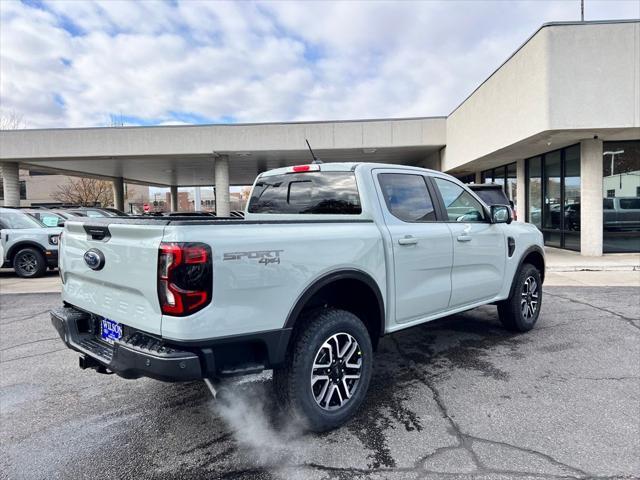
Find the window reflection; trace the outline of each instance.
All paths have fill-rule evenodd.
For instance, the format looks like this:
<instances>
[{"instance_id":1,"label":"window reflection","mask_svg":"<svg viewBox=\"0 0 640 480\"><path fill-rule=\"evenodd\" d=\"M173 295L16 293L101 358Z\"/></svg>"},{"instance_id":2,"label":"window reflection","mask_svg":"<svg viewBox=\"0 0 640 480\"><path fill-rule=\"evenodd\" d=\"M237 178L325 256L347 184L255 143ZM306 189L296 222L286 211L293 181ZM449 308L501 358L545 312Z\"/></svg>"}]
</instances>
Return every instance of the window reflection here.
<instances>
[{"instance_id":1,"label":"window reflection","mask_svg":"<svg viewBox=\"0 0 640 480\"><path fill-rule=\"evenodd\" d=\"M396 217L406 222L427 222L436 220L434 208L432 200L426 186L425 180L422 175L404 174L394 174L388 173L378 175L380 185L385 201L390 212Z\"/></svg>"},{"instance_id":2,"label":"window reflection","mask_svg":"<svg viewBox=\"0 0 640 480\"><path fill-rule=\"evenodd\" d=\"M581 188L580 165L580 145L575 145L566 148L550 152L540 156L528 159L526 163L528 183L527 190L528 209L527 214L527 220L542 230L546 245L580 251L580 202Z\"/></svg>"},{"instance_id":3,"label":"window reflection","mask_svg":"<svg viewBox=\"0 0 640 480\"><path fill-rule=\"evenodd\" d=\"M460 186L447 180L439 178L433 178L441 195L448 217L450 221L465 222L481 222L485 220L484 211L480 203L471 195Z\"/></svg>"},{"instance_id":4,"label":"window reflection","mask_svg":"<svg viewBox=\"0 0 640 480\"><path fill-rule=\"evenodd\" d=\"M563 205L564 223L563 227L564 233L564 247L570 249L580 251L580 241L581 187L580 164L580 146L576 145L565 150L563 187L564 189L564 201Z\"/></svg>"},{"instance_id":5,"label":"window reflection","mask_svg":"<svg viewBox=\"0 0 640 480\"><path fill-rule=\"evenodd\" d=\"M360 201L355 179L355 175L351 172L313 172L307 173L266 176L258 181L253 190L248 209L249 213L301 213L324 214L361 214L361 208Z\"/></svg>"},{"instance_id":6,"label":"window reflection","mask_svg":"<svg viewBox=\"0 0 640 480\"><path fill-rule=\"evenodd\" d=\"M541 157L535 157L528 160L528 176L529 180L528 193L528 221L541 229L542 225L541 221L542 197L541 168Z\"/></svg>"},{"instance_id":7,"label":"window reflection","mask_svg":"<svg viewBox=\"0 0 640 480\"><path fill-rule=\"evenodd\" d=\"M623 142L603 142L603 249L604 253L621 252L640 252L640 141L625 141Z\"/></svg>"}]
</instances>

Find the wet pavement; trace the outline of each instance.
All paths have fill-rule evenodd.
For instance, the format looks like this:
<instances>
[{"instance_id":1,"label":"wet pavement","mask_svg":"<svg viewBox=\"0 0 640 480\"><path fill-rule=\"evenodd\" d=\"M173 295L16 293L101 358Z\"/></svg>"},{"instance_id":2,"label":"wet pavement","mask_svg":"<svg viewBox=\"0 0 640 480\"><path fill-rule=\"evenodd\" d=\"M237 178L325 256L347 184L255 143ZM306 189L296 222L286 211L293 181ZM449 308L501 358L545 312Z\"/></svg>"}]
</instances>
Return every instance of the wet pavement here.
<instances>
[{"instance_id":1,"label":"wet pavement","mask_svg":"<svg viewBox=\"0 0 640 480\"><path fill-rule=\"evenodd\" d=\"M359 414L343 428L320 435L302 433L274 403L269 373L242 378L230 385L230 405L216 404L203 383L167 384L145 379L130 381L77 368L77 354L63 347L45 312L59 302L57 294L1 295L0 305L0 478L50 479L207 478L269 479L274 478L402 479L423 478L638 478L640 474L640 288L546 287L542 316L536 329L525 335L513 335L498 326L495 307L485 307L386 337L380 344L368 399Z\"/></svg>"}]
</instances>

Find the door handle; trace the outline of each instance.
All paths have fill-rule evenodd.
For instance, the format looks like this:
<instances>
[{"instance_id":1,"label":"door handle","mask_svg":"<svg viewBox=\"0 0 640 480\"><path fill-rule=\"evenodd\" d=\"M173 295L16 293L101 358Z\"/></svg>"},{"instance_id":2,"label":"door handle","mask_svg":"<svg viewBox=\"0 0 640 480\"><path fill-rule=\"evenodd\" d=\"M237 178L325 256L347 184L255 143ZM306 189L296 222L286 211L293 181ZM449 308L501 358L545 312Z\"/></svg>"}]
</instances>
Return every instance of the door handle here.
<instances>
[{"instance_id":1,"label":"door handle","mask_svg":"<svg viewBox=\"0 0 640 480\"><path fill-rule=\"evenodd\" d=\"M469 235L461 235L457 237L457 241L460 242L468 242L472 240L472 237Z\"/></svg>"},{"instance_id":2,"label":"door handle","mask_svg":"<svg viewBox=\"0 0 640 480\"><path fill-rule=\"evenodd\" d=\"M418 243L418 239L416 237L409 235L404 236L406 237L400 238L398 239L398 243L401 245L413 245Z\"/></svg>"}]
</instances>

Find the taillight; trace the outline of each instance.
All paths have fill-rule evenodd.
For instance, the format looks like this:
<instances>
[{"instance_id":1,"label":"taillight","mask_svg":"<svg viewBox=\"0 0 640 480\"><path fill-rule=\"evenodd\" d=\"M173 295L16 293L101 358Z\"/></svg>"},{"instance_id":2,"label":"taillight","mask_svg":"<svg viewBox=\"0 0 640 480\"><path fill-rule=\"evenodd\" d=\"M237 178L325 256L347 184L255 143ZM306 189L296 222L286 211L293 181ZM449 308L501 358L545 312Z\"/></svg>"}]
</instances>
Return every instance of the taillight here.
<instances>
[{"instance_id":1,"label":"taillight","mask_svg":"<svg viewBox=\"0 0 640 480\"><path fill-rule=\"evenodd\" d=\"M158 262L158 295L161 308L164 314L175 316L185 316L194 313L208 305L211 301L212 291L212 261L211 250L208 245L200 243L168 243L164 242L160 244Z\"/></svg>"}]
</instances>

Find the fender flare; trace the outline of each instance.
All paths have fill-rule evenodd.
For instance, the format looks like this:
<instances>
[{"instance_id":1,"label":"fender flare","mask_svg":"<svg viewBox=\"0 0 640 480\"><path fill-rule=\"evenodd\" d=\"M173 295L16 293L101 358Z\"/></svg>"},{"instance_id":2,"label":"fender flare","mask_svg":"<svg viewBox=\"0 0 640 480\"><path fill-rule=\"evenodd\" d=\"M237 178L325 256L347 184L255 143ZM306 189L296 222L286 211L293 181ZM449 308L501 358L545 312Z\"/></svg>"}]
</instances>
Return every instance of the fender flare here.
<instances>
[{"instance_id":1,"label":"fender flare","mask_svg":"<svg viewBox=\"0 0 640 480\"><path fill-rule=\"evenodd\" d=\"M284 328L293 328L301 312L313 296L324 287L336 281L341 280L348 279L360 281L368 286L373 292L377 300L379 313L378 325L379 331L379 338L383 336L385 332L385 322L386 316L383 298L379 288L376 282L369 274L357 269L343 269L326 274L317 279L300 294L288 315L285 323Z\"/></svg>"},{"instance_id":2,"label":"fender flare","mask_svg":"<svg viewBox=\"0 0 640 480\"><path fill-rule=\"evenodd\" d=\"M543 267L541 273L542 281L544 282L545 273L546 267L546 263L545 256L543 248L538 245L532 245L525 250L520 257L512 282L509 293L509 297L512 296L515 285L515 275L521 268L523 264L526 257L530 254L535 252L540 254L543 260Z\"/></svg>"},{"instance_id":3,"label":"fender flare","mask_svg":"<svg viewBox=\"0 0 640 480\"><path fill-rule=\"evenodd\" d=\"M13 262L13 257L14 259L15 254L23 248L35 248L40 251L44 256L46 251L46 250L43 246L38 243L28 240L20 241L10 247L10 249L6 252L5 257L7 261Z\"/></svg>"}]
</instances>

